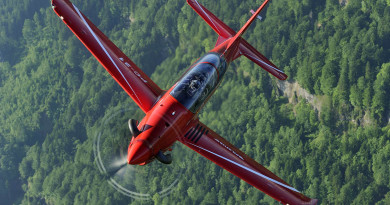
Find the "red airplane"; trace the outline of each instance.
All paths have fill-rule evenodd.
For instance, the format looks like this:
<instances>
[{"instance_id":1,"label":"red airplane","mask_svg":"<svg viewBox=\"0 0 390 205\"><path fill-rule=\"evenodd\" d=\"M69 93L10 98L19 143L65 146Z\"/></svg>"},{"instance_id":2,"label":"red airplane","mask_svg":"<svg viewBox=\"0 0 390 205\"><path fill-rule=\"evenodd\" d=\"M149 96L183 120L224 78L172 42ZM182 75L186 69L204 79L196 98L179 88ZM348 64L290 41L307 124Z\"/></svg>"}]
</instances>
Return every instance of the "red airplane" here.
<instances>
[{"instance_id":1,"label":"red airplane","mask_svg":"<svg viewBox=\"0 0 390 205\"><path fill-rule=\"evenodd\" d=\"M187 0L188 4L198 13L219 36L214 48L192 64L184 75L167 91L161 89L95 26L68 0L52 0L52 7L56 13L136 103L146 115L139 123L135 120L129 120L129 128L133 136L129 145L127 158L128 164L137 165L144 165L156 159L163 163L168 164L172 161L170 154L165 154L175 142L179 141L193 150L282 203L287 204L316 204L318 199L312 199L304 195L235 147L204 124L199 121L198 114L202 108L219 85L230 63L239 57L243 55L279 79L284 80L288 77L264 56L241 37L250 25L270 0L265 1L238 32L234 31L203 6L196 0Z\"/></svg>"}]
</instances>

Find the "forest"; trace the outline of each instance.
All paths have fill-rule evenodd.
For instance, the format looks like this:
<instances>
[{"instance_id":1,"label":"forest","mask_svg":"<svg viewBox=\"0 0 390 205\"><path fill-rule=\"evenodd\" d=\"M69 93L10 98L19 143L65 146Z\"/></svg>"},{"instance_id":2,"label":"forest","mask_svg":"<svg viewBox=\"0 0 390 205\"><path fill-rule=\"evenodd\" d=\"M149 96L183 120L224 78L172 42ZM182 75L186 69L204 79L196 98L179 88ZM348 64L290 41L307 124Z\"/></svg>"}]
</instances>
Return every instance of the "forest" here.
<instances>
[{"instance_id":1,"label":"forest","mask_svg":"<svg viewBox=\"0 0 390 205\"><path fill-rule=\"evenodd\" d=\"M305 98L295 94L293 103L289 101L280 88L278 80L243 57L231 64L221 85L199 115L200 120L244 152L309 197L319 199L319 204L389 204L390 198L390 0L273 0L262 13L263 20L255 22L243 37L289 75L288 82L296 82L317 99L315 108ZM2 204L235 204L278 204L276 201L179 143L174 145L173 162L170 166L185 167L179 180L168 196L156 192L158 186L166 186L164 178L172 177L172 173L163 169L147 169L145 174L152 183L147 188L152 194L149 200L139 200L123 195L110 186L96 164L93 147L96 134L107 127L102 126L105 119L122 110L126 110L112 122L110 130L118 130L128 136L127 119L134 117L141 120L143 113L58 17L47 0L0 0L0 200ZM72 0L74 4L128 56L163 89L169 89L196 59L213 48L218 36L183 0ZM248 0L198 0L234 30L238 30L250 17L250 9L257 9L262 1ZM134 186L142 186L142 178L134 181Z\"/></svg>"}]
</instances>

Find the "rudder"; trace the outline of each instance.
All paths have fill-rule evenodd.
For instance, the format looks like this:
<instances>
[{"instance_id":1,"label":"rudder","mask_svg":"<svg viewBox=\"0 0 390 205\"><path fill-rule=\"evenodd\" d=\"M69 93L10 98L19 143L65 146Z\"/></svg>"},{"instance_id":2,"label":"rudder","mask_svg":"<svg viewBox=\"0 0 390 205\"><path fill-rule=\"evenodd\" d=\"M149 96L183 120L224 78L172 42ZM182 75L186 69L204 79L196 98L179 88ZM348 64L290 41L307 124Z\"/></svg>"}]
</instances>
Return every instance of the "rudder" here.
<instances>
[{"instance_id":1,"label":"rudder","mask_svg":"<svg viewBox=\"0 0 390 205\"><path fill-rule=\"evenodd\" d=\"M243 55L261 67L265 70L281 80L286 80L288 76L282 71L278 68L269 60L245 40L241 37L252 23L257 19L257 17L267 4L271 0L265 0L262 4L251 17L246 23L237 33L223 22L219 19L196 0L187 0L187 3L195 10L197 14L201 16L207 23L219 36L215 46L216 47L221 44L226 42L226 45L224 54L232 61Z\"/></svg>"}]
</instances>

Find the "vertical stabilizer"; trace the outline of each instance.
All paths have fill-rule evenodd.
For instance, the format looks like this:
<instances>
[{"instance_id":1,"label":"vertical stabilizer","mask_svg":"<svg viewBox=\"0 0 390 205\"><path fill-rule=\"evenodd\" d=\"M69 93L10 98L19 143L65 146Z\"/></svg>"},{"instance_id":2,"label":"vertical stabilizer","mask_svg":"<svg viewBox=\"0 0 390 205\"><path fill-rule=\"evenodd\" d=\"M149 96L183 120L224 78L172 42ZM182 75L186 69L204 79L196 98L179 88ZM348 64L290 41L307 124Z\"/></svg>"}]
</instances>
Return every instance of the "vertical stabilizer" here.
<instances>
[{"instance_id":1,"label":"vertical stabilizer","mask_svg":"<svg viewBox=\"0 0 390 205\"><path fill-rule=\"evenodd\" d=\"M235 37L238 36L236 37L241 37L252 23L256 20L257 16L259 16L260 13L266 5L270 0L265 0L263 3L257 10L246 23L237 33Z\"/></svg>"},{"instance_id":2,"label":"vertical stabilizer","mask_svg":"<svg viewBox=\"0 0 390 205\"><path fill-rule=\"evenodd\" d=\"M196 0L187 0L187 2L208 24L219 36L215 46L217 51L221 52L229 62L234 60L243 55L261 67L265 70L281 80L287 80L287 75L283 71L278 68L269 60L245 40L241 37L252 23L257 19L260 13L269 2L271 0L265 0L262 4L245 24L237 33L214 15ZM219 47L217 46L222 45Z\"/></svg>"}]
</instances>

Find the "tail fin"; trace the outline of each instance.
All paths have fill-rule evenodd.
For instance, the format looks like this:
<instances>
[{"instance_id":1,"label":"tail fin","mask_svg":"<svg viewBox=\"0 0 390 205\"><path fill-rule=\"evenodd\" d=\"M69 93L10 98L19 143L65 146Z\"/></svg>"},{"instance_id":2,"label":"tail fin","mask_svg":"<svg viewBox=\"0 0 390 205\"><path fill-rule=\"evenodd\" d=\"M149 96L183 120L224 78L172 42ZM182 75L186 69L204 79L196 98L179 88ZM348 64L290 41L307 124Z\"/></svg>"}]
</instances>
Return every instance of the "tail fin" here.
<instances>
[{"instance_id":1,"label":"tail fin","mask_svg":"<svg viewBox=\"0 0 390 205\"><path fill-rule=\"evenodd\" d=\"M256 20L257 16L259 15L262 10L270 0L265 0L263 3L251 17L241 29L237 32L236 36L241 37L252 23Z\"/></svg>"},{"instance_id":2,"label":"tail fin","mask_svg":"<svg viewBox=\"0 0 390 205\"><path fill-rule=\"evenodd\" d=\"M275 66L274 64L258 51L244 39L241 39L241 37L248 28L256 19L259 15L260 13L266 5L270 0L265 0L263 3L251 17L246 23L237 33L233 38L237 38L233 40L240 39L241 42L239 46L239 55L243 55L276 77L281 80L286 80L288 76L282 71Z\"/></svg>"},{"instance_id":3,"label":"tail fin","mask_svg":"<svg viewBox=\"0 0 390 205\"><path fill-rule=\"evenodd\" d=\"M187 0L187 2L208 24L219 36L215 48L225 42L227 42L226 51L230 51L232 52L225 52L228 53L232 56L231 62L240 56L243 55L261 67L265 70L281 80L286 80L287 76L284 72L279 69L270 61L263 55L252 46L245 40L241 38L244 33L257 17L266 5L270 0L265 0L263 3L246 23L237 33L214 15L196 0Z\"/></svg>"}]
</instances>

